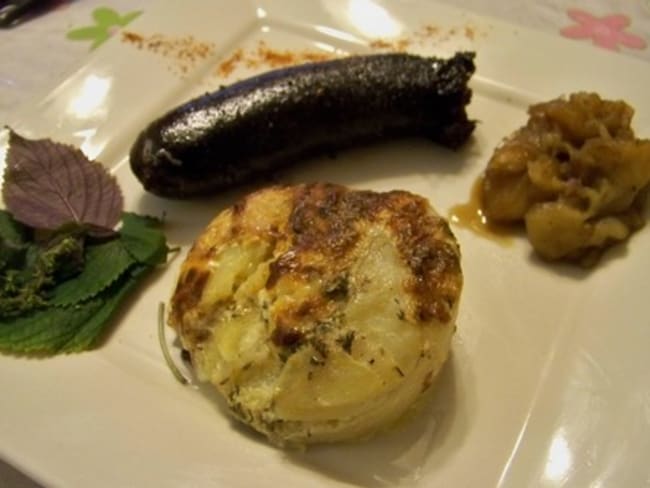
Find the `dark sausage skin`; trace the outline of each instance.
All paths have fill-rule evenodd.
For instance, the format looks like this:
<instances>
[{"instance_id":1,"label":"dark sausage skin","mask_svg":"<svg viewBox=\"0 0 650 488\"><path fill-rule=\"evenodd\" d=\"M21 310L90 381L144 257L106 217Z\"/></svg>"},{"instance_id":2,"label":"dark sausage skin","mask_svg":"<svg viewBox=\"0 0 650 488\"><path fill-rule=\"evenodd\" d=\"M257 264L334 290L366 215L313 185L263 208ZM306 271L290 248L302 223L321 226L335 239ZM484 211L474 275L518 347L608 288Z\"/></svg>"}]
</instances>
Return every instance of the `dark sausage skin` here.
<instances>
[{"instance_id":1,"label":"dark sausage skin","mask_svg":"<svg viewBox=\"0 0 650 488\"><path fill-rule=\"evenodd\" d=\"M466 141L474 129L474 122L468 119L465 108L472 96L467 84L475 69L473 53L462 52L448 59L442 59L398 53L357 56L284 68L244 80L194 99L174 109L153 122L141 133L131 149L130 160L131 168L146 190L163 197L182 198L212 194L236 184L243 183L303 158L330 153L354 145L400 136L423 136L450 148L456 148Z\"/></svg>"}]
</instances>

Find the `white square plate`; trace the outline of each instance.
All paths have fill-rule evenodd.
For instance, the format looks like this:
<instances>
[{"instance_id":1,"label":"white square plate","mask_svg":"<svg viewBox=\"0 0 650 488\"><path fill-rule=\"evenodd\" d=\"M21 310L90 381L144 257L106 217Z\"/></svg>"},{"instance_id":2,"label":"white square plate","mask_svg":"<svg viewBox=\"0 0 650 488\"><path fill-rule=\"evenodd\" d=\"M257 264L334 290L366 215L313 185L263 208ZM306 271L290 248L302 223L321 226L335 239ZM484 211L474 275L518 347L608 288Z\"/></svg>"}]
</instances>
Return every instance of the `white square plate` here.
<instances>
[{"instance_id":1,"label":"white square plate","mask_svg":"<svg viewBox=\"0 0 650 488\"><path fill-rule=\"evenodd\" d=\"M0 456L46 485L65 486L395 486L637 486L650 481L646 460L650 447L650 376L647 372L650 325L647 298L650 228L638 232L628 244L612 251L592 273L539 263L522 238L507 248L455 227L462 248L465 286L452 357L424 410L392 432L365 443L317 447L304 452L282 452L232 423L215 397L208 392L177 384L163 362L156 338L157 304L170 296L181 259L197 233L221 209L250 188L241 188L202 202L172 202L146 194L129 171L128 151L139 130L150 120L189 97L269 67L265 62L246 62L264 41L270 50L368 53L386 44L421 54L447 56L460 49L476 50L477 73L472 82L475 95L468 111L479 123L472 142L457 154L418 140L392 142L344 152L336 160L314 159L278 175L283 182L325 180L373 190L406 189L426 196L441 213L464 200L498 142L525 121L527 105L578 90L596 91L608 98L623 98L639 110L633 125L641 137L650 135L650 70L647 64L425 1L413 0L298 0L204 1L160 2L127 28L134 35L112 39L66 80L38 102L17 113L9 125L26 136L46 137L75 144L114 170L125 193L127 210L166 216L168 239L184 249L166 268L155 273L127 305L104 344L93 352L42 360L0 356ZM244 56L226 77L219 68L240 49Z\"/></svg>"}]
</instances>

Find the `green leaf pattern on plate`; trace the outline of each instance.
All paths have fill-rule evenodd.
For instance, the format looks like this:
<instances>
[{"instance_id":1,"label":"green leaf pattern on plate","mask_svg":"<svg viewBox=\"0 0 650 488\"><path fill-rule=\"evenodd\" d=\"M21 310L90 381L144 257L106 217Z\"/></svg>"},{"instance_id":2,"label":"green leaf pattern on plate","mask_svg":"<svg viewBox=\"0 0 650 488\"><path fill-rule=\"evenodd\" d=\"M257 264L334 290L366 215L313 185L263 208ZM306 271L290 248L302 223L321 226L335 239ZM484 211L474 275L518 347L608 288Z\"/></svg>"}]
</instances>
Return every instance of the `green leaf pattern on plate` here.
<instances>
[{"instance_id":1,"label":"green leaf pattern on plate","mask_svg":"<svg viewBox=\"0 0 650 488\"><path fill-rule=\"evenodd\" d=\"M94 49L109 39L114 32L127 25L140 15L142 11L132 11L125 14L121 15L113 9L108 7L97 7L92 13L94 24L73 29L69 31L66 36L68 39L76 41L93 41L90 48Z\"/></svg>"}]
</instances>

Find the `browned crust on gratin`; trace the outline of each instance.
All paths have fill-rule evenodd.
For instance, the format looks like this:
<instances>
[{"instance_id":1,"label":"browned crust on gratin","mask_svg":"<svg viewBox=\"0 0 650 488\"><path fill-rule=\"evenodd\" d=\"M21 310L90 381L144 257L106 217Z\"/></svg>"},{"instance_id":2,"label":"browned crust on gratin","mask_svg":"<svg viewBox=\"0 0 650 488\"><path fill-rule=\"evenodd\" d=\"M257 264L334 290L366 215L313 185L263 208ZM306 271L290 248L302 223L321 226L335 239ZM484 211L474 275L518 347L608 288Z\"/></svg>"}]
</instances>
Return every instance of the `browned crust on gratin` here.
<instances>
[{"instance_id":1,"label":"browned crust on gratin","mask_svg":"<svg viewBox=\"0 0 650 488\"><path fill-rule=\"evenodd\" d=\"M171 324L182 329L184 313L196 305L206 282L204 272L195 268L226 244L227 240L237 240L242 235L253 235L272 243L274 247L265 288L273 291L285 277L304 282L313 282L316 277L322 284L319 295L284 310L281 317L276 317L276 327L271 337L277 347L292 347L305 341L309 334L304 324L321 324L334 314L348 298L346 274L364 229L378 223L392 234L401 258L412 272L405 286L416 303L414 320L424 323L449 321L460 295L462 284L459 249L446 221L433 211L426 199L404 191L380 193L369 191L352 191L340 185L321 183L288 187L275 187L289 202L287 214L275 216L278 220L265 223L264 230L247 225L245 220L252 201L259 194L252 194L234 205L231 210L214 220L189 254L172 301Z\"/></svg>"},{"instance_id":2,"label":"browned crust on gratin","mask_svg":"<svg viewBox=\"0 0 650 488\"><path fill-rule=\"evenodd\" d=\"M423 198L404 191L394 191L383 193L368 191L350 191L344 187L331 184L311 184L297 190L294 208L290 220L294 238L291 256L297 256L307 250L345 262L345 256L356 244L359 236L358 227L368 222L388 221L390 227L398 238L398 251L411 270L414 278L410 286L418 301L418 318L423 321L434 319L446 322L459 295L462 284L458 247L446 221L431 212L428 202ZM278 280L278 273L296 271L295 260L293 265L275 266L267 287L271 286Z\"/></svg>"}]
</instances>

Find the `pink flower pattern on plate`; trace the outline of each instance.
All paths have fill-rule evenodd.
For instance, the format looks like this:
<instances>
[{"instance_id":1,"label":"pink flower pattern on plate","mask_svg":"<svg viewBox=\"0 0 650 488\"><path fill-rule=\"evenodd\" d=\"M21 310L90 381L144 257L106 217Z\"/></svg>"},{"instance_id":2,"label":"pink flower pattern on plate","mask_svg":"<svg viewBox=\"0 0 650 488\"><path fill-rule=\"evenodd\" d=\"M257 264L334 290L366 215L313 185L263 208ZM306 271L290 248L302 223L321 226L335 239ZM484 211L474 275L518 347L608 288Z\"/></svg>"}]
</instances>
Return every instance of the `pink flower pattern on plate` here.
<instances>
[{"instance_id":1,"label":"pink flower pattern on plate","mask_svg":"<svg viewBox=\"0 0 650 488\"><path fill-rule=\"evenodd\" d=\"M577 23L564 28L560 31L563 36L574 39L584 39L591 38L593 43L598 46L615 51L619 51L619 45L634 49L645 49L647 45L646 41L641 37L624 31L630 24L630 19L626 15L618 14L613 14L600 17L594 16L582 10L576 9L568 9L567 15Z\"/></svg>"}]
</instances>

